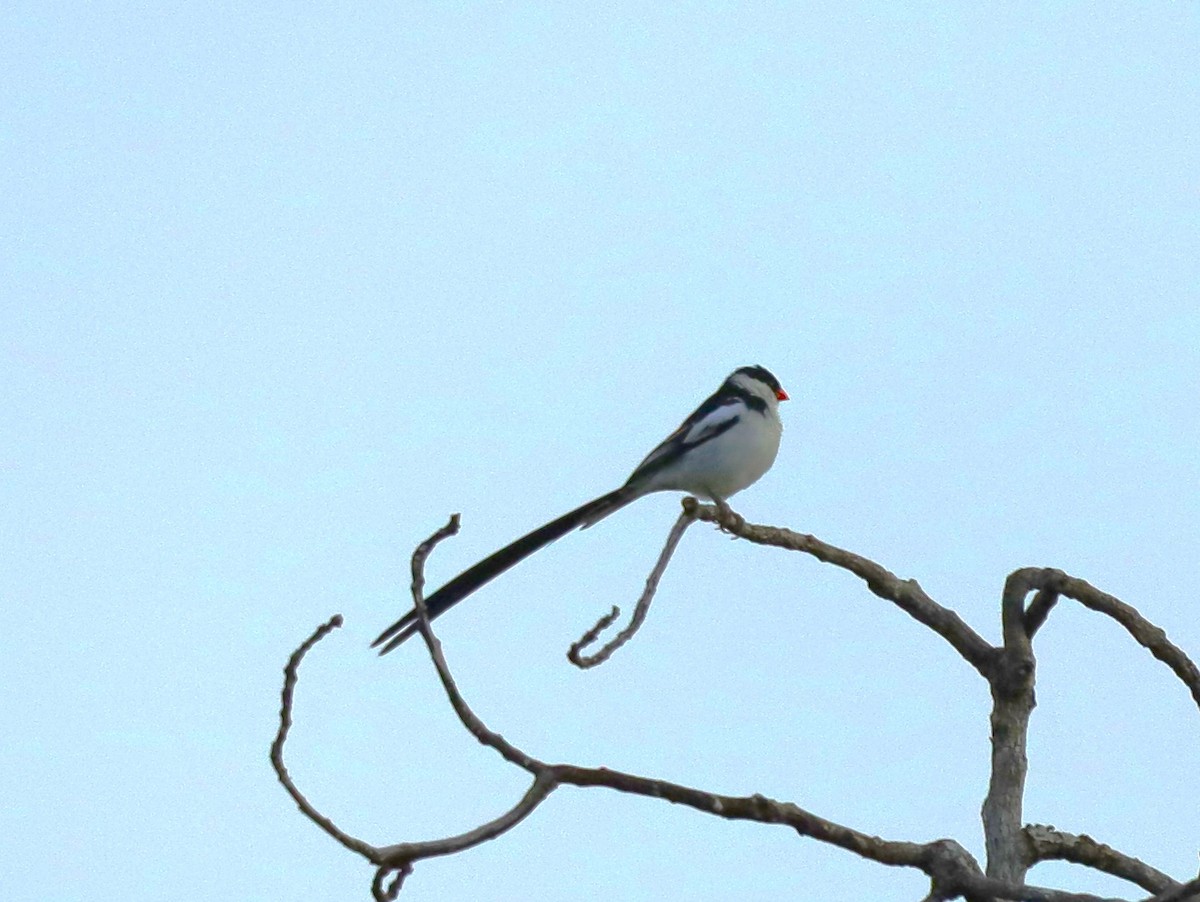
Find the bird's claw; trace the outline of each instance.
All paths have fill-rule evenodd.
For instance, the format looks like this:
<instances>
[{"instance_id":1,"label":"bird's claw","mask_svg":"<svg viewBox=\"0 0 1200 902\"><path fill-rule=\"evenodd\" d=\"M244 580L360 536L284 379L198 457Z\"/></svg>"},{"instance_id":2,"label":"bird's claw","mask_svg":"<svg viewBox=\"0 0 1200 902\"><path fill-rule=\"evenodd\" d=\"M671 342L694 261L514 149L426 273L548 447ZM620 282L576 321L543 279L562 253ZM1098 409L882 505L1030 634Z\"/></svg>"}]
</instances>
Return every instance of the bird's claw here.
<instances>
[{"instance_id":1,"label":"bird's claw","mask_svg":"<svg viewBox=\"0 0 1200 902\"><path fill-rule=\"evenodd\" d=\"M716 502L718 513L716 524L719 530L731 536L731 538L736 538L745 525L745 520L741 515L735 512L723 500Z\"/></svg>"}]
</instances>

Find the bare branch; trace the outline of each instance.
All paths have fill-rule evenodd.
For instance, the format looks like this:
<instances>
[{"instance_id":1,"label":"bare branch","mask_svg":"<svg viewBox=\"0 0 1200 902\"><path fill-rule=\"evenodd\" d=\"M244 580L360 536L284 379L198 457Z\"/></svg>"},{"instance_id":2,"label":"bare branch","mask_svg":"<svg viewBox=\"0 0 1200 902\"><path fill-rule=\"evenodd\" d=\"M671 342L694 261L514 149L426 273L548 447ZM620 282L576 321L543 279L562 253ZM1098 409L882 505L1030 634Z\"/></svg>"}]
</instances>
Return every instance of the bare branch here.
<instances>
[{"instance_id":1,"label":"bare branch","mask_svg":"<svg viewBox=\"0 0 1200 902\"><path fill-rule=\"evenodd\" d=\"M1024 600L1030 590L1028 582L1019 571L1006 579L1001 601L1004 644L989 680L993 704L990 720L992 753L989 786L981 811L988 865L987 875L1011 885L1023 883L1030 862L1021 829L1024 791L1028 765L1026 750L1029 718L1035 705L1034 686L1035 662L1030 639L1024 623Z\"/></svg>"},{"instance_id":2,"label":"bare branch","mask_svg":"<svg viewBox=\"0 0 1200 902\"><path fill-rule=\"evenodd\" d=\"M455 517L417 549L413 557L413 597L419 629L428 646L444 690L465 728L480 742L497 750L504 758L535 775L534 784L516 807L497 819L460 836L431 842L402 844L379 850L377 863L403 868L419 858L450 853L496 837L520 822L559 785L567 784L582 787L605 787L632 794L658 798L726 818L787 825L798 833L840 847L883 864L921 868L936 882L954 884L967 876L979 877L979 867L963 848L949 839L925 844L884 840L823 819L791 803L777 802L760 795L745 797L723 796L672 783L602 768L587 768L564 764L549 765L516 748L483 724L463 699L448 668L439 643L433 633L422 594L424 560L437 542L456 531L459 520ZM656 571L664 567L674 544L669 540ZM676 544L686 526L678 522L672 534ZM647 584L650 594L658 577L654 572Z\"/></svg>"},{"instance_id":3,"label":"bare branch","mask_svg":"<svg viewBox=\"0 0 1200 902\"><path fill-rule=\"evenodd\" d=\"M961 895L968 898L1017 900L1017 902L1128 902L1121 899L1055 890L1026 884L1010 884L994 878L978 876L967 876L960 882Z\"/></svg>"},{"instance_id":4,"label":"bare branch","mask_svg":"<svg viewBox=\"0 0 1200 902\"><path fill-rule=\"evenodd\" d=\"M1031 590L1044 587L1037 584L1029 570L1023 569L1011 573L1006 580L1001 601L1002 624L1005 648L1032 657L1032 650L1030 636L1025 623L1025 599Z\"/></svg>"},{"instance_id":5,"label":"bare branch","mask_svg":"<svg viewBox=\"0 0 1200 902\"><path fill-rule=\"evenodd\" d=\"M304 814L340 843L378 866L370 889L375 900L395 900L416 859L459 851L500 835L524 819L559 784L544 773L547 767L509 744L501 736L487 729L466 704L449 674L438 642L431 632L422 592L424 561L438 542L457 532L459 520L455 514L449 522L418 547L412 556L413 594L419 617L419 629L427 643L446 692L465 726L483 743L499 751L507 760L535 773L533 785L511 809L492 821L456 837L426 842L399 844L381 849L345 833L312 806L291 780L283 760L283 748L292 723L291 715L299 665L307 652L328 633L342 624L342 616L336 615L320 627L292 654L286 667L279 729L271 748L271 760L280 781Z\"/></svg>"},{"instance_id":6,"label":"bare branch","mask_svg":"<svg viewBox=\"0 0 1200 902\"><path fill-rule=\"evenodd\" d=\"M1189 689L1196 704L1200 707L1200 671L1188 655L1168 639L1164 630L1146 619L1136 609L1113 596L1098 589L1082 579L1072 577L1060 570L1047 568L1026 568L1015 572L1009 578L1019 577L1029 588L1051 592L1074 599L1086 607L1112 618L1125 628L1133 639L1149 651L1156 658L1168 666Z\"/></svg>"},{"instance_id":7,"label":"bare branch","mask_svg":"<svg viewBox=\"0 0 1200 902\"><path fill-rule=\"evenodd\" d=\"M1200 902L1200 876L1186 883L1177 885L1172 889L1162 892L1143 901L1144 902Z\"/></svg>"},{"instance_id":8,"label":"bare branch","mask_svg":"<svg viewBox=\"0 0 1200 902\"><path fill-rule=\"evenodd\" d=\"M726 819L785 825L798 833L850 851L881 864L927 868L932 854L927 844L885 840L824 819L790 802L780 802L759 794L741 797L716 794L663 780L654 779L605 768L588 768L571 765L554 765L551 770L557 782L583 787L603 787L634 795L661 799Z\"/></svg>"},{"instance_id":9,"label":"bare branch","mask_svg":"<svg viewBox=\"0 0 1200 902\"><path fill-rule=\"evenodd\" d=\"M427 646L442 685L455 712L466 729L481 743L494 749L506 760L536 775L546 766L509 743L501 735L490 730L471 709L458 689L443 655L440 642L433 633L423 593L423 566L428 555L439 542L457 533L460 525L459 514L452 514L447 524L432 535L415 550L412 559L412 594L418 629Z\"/></svg>"},{"instance_id":10,"label":"bare branch","mask_svg":"<svg viewBox=\"0 0 1200 902\"><path fill-rule=\"evenodd\" d=\"M613 624L621 614L620 606L613 605L608 612L600 617L593 626L586 631L577 641L570 646L567 655L569 661L577 666L587 666L579 662L580 651L595 642L601 634Z\"/></svg>"},{"instance_id":11,"label":"bare branch","mask_svg":"<svg viewBox=\"0 0 1200 902\"><path fill-rule=\"evenodd\" d=\"M1126 855L1086 835L1076 835L1058 830L1052 826L1036 825L1027 825L1023 831L1032 853L1031 864L1048 860L1062 860L1090 867L1129 881L1152 893L1161 893L1179 886L1178 882L1162 872L1131 856Z\"/></svg>"},{"instance_id":12,"label":"bare branch","mask_svg":"<svg viewBox=\"0 0 1200 902\"><path fill-rule=\"evenodd\" d=\"M722 517L716 506L700 504L694 497L682 500L685 512L699 520L720 524L729 533L754 543L806 553L823 562L842 568L864 580L873 594L895 604L919 622L929 627L945 639L984 677L988 677L997 653L996 649L979 635L952 610L942 606L929 597L915 579L903 580L872 560L826 543L810 535L793 532L789 529L746 523L739 517Z\"/></svg>"},{"instance_id":13,"label":"bare branch","mask_svg":"<svg viewBox=\"0 0 1200 902\"><path fill-rule=\"evenodd\" d=\"M495 819L456 836L430 841L395 844L378 849L379 862L389 869L406 866L419 859L454 854L498 837L514 827L528 816L560 784L543 765L530 787L516 805Z\"/></svg>"},{"instance_id":14,"label":"bare branch","mask_svg":"<svg viewBox=\"0 0 1200 902\"><path fill-rule=\"evenodd\" d=\"M1059 597L1058 593L1047 590L1040 590L1029 605L1024 614L1025 629L1031 640L1044 623L1057 602Z\"/></svg>"},{"instance_id":15,"label":"bare branch","mask_svg":"<svg viewBox=\"0 0 1200 902\"><path fill-rule=\"evenodd\" d=\"M519 804L491 822L459 836L430 842L399 844L376 851L376 863L403 869L419 858L449 854L497 837L520 822L559 785L568 784L583 787L603 787L664 800L731 819L784 824L802 834L849 850L880 863L918 867L932 873L937 867L944 867L944 857L937 854L946 842L925 845L883 840L822 819L790 803L775 802L763 796L735 797L716 795L680 785L602 768L585 768L572 765L549 765L522 751L485 726L465 702L446 664L439 641L434 637L422 592L424 561L437 542L457 532L458 517L453 515L446 525L418 547L413 556L413 598L419 630L425 640L447 696L464 727L481 742L535 776L534 783ZM659 564L664 565L687 524L677 523ZM965 851L961 854L979 871Z\"/></svg>"},{"instance_id":16,"label":"bare branch","mask_svg":"<svg viewBox=\"0 0 1200 902\"><path fill-rule=\"evenodd\" d=\"M306 653L333 630L339 628L343 622L342 616L338 613L316 629L291 655L284 670L285 677L281 697L280 725L270 750L270 760L280 782L303 813L323 830L345 847L370 859L375 851L372 846L342 831L327 817L318 812L297 788L288 772L283 759L283 751L292 723L294 691L298 681L298 668Z\"/></svg>"},{"instance_id":17,"label":"bare branch","mask_svg":"<svg viewBox=\"0 0 1200 902\"><path fill-rule=\"evenodd\" d=\"M602 663L637 633L645 619L661 578L678 544L687 528L695 521L685 513L680 515L669 534L658 560L647 579L644 590L638 601L629 625L593 655L585 655L582 650L596 640L601 632L614 622L620 611L615 605L609 614L603 617L569 649L567 656L569 661L581 669L587 669Z\"/></svg>"},{"instance_id":18,"label":"bare branch","mask_svg":"<svg viewBox=\"0 0 1200 902\"><path fill-rule=\"evenodd\" d=\"M392 902L397 898L405 880L412 872L411 864L406 863L400 867L382 866L378 868L372 882L372 897L378 902ZM388 877L393 875L395 877L385 886Z\"/></svg>"},{"instance_id":19,"label":"bare branch","mask_svg":"<svg viewBox=\"0 0 1200 902\"><path fill-rule=\"evenodd\" d=\"M410 561L410 570L412 575L411 590L415 602L419 603L419 611L425 611L425 620L429 621L424 601L423 590L425 581L424 576L424 564L430 554L439 543L445 539L458 534L461 521L460 514L454 512L445 525L436 531L416 547Z\"/></svg>"},{"instance_id":20,"label":"bare branch","mask_svg":"<svg viewBox=\"0 0 1200 902\"><path fill-rule=\"evenodd\" d=\"M430 623L423 593L425 560L439 542L458 532L458 514L415 549L412 559L412 592L417 624L451 705L465 728L480 742L532 775L533 782L519 801L496 818L457 836L378 848L346 834L312 806L294 784L283 763L283 749L289 731L299 665L309 649L343 622L337 615L321 626L291 655L286 668L279 726L270 757L279 779L303 813L344 846L360 854L377 866L370 892L375 900L395 900L416 860L458 852L497 837L518 825L559 786L598 787L659 799L729 819L784 825L798 833L885 865L918 868L930 878L932 888L925 902L1019 900L1026 902L1119 902L1090 895L1064 892L1023 884L1024 873L1032 862L1056 858L1076 862L1128 879L1158 894L1145 902L1189 902L1200 899L1200 879L1181 885L1142 862L1089 839L1038 826L1020 827L1021 796L1025 771L1025 731L1033 703L1034 662L1030 639L1062 594L1116 619L1142 644L1174 670L1200 700L1200 677L1191 661L1130 606L1058 571L1030 568L1013 572L1005 583L1003 603L1004 648L992 648L953 612L931 600L914 580L902 580L870 560L789 530L746 524L738 515L688 500L649 579L630 626L610 645L614 649L636 632L677 543L693 518L717 523L729 533L757 543L804 552L860 576L876 595L892 602L943 637L988 680L993 692L993 778L983 810L989 862L987 877L963 846L950 839L919 843L883 839L828 820L788 802L780 802L761 795L727 796L609 769L546 763L524 752L487 727L466 702L453 679ZM1036 588L1038 595L1026 610L1023 600Z\"/></svg>"}]
</instances>

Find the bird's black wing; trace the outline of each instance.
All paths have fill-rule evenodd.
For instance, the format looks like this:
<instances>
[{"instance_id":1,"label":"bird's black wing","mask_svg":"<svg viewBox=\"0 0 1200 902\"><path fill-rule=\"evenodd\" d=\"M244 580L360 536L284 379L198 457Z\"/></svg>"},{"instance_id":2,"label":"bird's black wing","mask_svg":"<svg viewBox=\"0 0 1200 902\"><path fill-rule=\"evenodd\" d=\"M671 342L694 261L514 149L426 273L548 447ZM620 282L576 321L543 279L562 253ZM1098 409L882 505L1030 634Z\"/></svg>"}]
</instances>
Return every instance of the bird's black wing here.
<instances>
[{"instance_id":1,"label":"bird's black wing","mask_svg":"<svg viewBox=\"0 0 1200 902\"><path fill-rule=\"evenodd\" d=\"M726 385L707 399L673 432L648 454L629 477L626 485L640 483L650 476L668 466L689 451L719 436L737 424L746 409L745 400L737 393L726 390Z\"/></svg>"}]
</instances>

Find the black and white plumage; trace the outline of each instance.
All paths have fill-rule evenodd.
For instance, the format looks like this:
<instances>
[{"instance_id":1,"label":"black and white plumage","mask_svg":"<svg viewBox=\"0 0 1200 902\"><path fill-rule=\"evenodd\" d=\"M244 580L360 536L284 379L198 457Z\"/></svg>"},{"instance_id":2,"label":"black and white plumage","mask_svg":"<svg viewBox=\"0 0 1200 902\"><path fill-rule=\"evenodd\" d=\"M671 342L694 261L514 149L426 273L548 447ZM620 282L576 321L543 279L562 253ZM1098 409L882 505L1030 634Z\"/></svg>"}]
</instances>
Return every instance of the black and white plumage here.
<instances>
[{"instance_id":1,"label":"black and white plumage","mask_svg":"<svg viewBox=\"0 0 1200 902\"><path fill-rule=\"evenodd\" d=\"M575 529L589 527L633 501L652 492L676 490L706 497L719 504L756 482L773 465L783 432L777 404L789 398L776 378L762 366L745 366L734 371L688 418L640 463L623 486L575 509L525 535L463 572L426 599L429 616L435 618L500 574L544 546ZM393 650L417 631L415 609L386 629L373 643L383 655Z\"/></svg>"}]
</instances>

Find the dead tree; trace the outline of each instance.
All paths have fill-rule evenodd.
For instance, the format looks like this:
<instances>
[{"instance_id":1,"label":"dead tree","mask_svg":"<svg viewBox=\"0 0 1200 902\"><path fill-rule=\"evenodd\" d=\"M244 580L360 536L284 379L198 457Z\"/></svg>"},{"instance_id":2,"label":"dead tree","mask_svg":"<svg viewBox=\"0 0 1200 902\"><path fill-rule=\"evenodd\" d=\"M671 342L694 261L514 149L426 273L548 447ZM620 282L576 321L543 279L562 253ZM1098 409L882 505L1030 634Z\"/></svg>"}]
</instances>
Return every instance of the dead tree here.
<instances>
[{"instance_id":1,"label":"dead tree","mask_svg":"<svg viewBox=\"0 0 1200 902\"><path fill-rule=\"evenodd\" d=\"M1035 703L1035 635L1061 599L1068 599L1115 620L1135 642L1172 670L1200 707L1200 672L1190 658L1135 608L1057 569L1024 568L1008 575L1000 598L1003 643L989 644L953 611L932 599L914 579L901 579L872 560L788 529L745 523L739 515L688 498L628 627L593 656L583 652L620 615L616 607L573 645L568 656L579 667L595 666L628 640L640 625L673 550L687 526L696 521L714 523L732 535L754 543L807 554L859 577L873 594L893 604L943 638L989 684L991 695L991 776L981 813L987 864L984 868L952 837L924 843L883 838L825 819L793 803L757 795L734 797L620 771L543 762L488 728L472 711L456 685L428 619L423 594L425 560L439 542L458 532L458 514L417 548L412 555L412 595L420 630L449 701L462 724L476 739L531 776L530 785L522 797L498 817L457 836L376 846L347 834L313 807L288 775L283 759L300 661L313 646L343 622L339 614L318 628L292 655L285 668L280 725L269 754L279 780L305 815L341 844L377 867L371 889L375 900L395 900L418 860L457 853L512 830L559 786L602 787L682 805L723 818L786 826L795 832L884 865L915 868L927 874L931 886L924 902L962 898L972 902L1128 902L1025 884L1027 870L1042 860L1068 860L1121 878L1143 889L1142 902L1200 902L1200 878L1179 881L1142 861L1084 835L1075 835L1022 820L1028 725Z\"/></svg>"}]
</instances>

